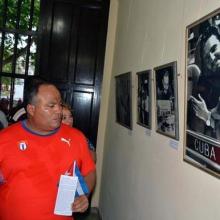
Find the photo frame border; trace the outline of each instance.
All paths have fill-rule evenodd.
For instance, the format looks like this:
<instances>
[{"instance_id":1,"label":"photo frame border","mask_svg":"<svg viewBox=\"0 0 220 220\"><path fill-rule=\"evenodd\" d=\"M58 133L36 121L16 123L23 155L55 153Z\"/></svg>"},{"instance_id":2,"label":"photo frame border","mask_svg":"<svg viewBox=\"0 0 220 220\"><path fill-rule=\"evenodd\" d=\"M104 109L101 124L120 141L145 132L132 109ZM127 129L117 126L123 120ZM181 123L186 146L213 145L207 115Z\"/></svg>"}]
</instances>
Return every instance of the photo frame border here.
<instances>
[{"instance_id":1,"label":"photo frame border","mask_svg":"<svg viewBox=\"0 0 220 220\"><path fill-rule=\"evenodd\" d=\"M179 140L179 117L178 98L178 86L177 67L177 61L173 61L153 68L154 72L154 91L155 109L155 120L156 132L163 135L171 138L177 140ZM160 70L167 68L168 67L172 67L173 71L173 78L174 86L173 84L175 103L174 109L175 113L175 135L173 136L159 130L158 131L157 113L157 90L156 73L159 69Z\"/></svg>"},{"instance_id":2,"label":"photo frame border","mask_svg":"<svg viewBox=\"0 0 220 220\"><path fill-rule=\"evenodd\" d=\"M220 178L220 172L219 174L211 169L206 167L200 163L194 160L186 155L187 139L187 111L188 105L187 101L188 85L188 74L187 70L188 62L188 36L189 30L199 25L218 14L220 14L220 8L219 8L215 10L202 17L190 24L186 26L185 33L185 87L184 85L185 91L185 96L184 101L185 105L184 112L184 129L183 148L183 161L193 166L194 167L198 168L198 169L207 173L210 174L215 177ZM212 140L212 138L207 138L207 136L203 135L200 134L201 138L202 141L204 137L207 139ZM220 143L219 141L219 145L220 147ZM220 164L218 164L219 165L220 167Z\"/></svg>"},{"instance_id":3,"label":"photo frame border","mask_svg":"<svg viewBox=\"0 0 220 220\"><path fill-rule=\"evenodd\" d=\"M136 73L137 79L137 101L136 112L137 118L136 122L137 124L150 130L152 129L152 72L154 72L150 69L145 70L141 71L140 71ZM139 76L143 74L148 74L149 76L148 90L149 92L149 125L145 125L145 124L138 121L138 97L139 81Z\"/></svg>"},{"instance_id":4,"label":"photo frame border","mask_svg":"<svg viewBox=\"0 0 220 220\"><path fill-rule=\"evenodd\" d=\"M121 125L131 130L133 129L132 116L132 72L130 71L128 72L126 72L115 76L115 104L116 122ZM125 124L125 123L118 121L117 116L117 79L124 77L126 79L125 77L128 77L130 83L128 91L129 93L130 104L129 107L129 116L130 126Z\"/></svg>"}]
</instances>

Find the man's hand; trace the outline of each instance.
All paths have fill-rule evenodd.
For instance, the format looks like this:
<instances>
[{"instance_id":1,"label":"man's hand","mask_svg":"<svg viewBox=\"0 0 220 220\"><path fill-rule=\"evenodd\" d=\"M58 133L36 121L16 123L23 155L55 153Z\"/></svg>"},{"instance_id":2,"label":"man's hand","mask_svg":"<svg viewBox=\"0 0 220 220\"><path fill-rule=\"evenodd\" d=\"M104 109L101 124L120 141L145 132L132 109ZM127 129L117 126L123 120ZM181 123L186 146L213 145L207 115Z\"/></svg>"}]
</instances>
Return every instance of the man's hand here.
<instances>
[{"instance_id":1,"label":"man's hand","mask_svg":"<svg viewBox=\"0 0 220 220\"><path fill-rule=\"evenodd\" d=\"M199 93L198 96L199 99L194 98L196 97L190 96L191 103L192 101L193 110L196 116L201 119L205 122L208 120L210 112L207 108L206 104L204 100L200 95Z\"/></svg>"},{"instance_id":2,"label":"man's hand","mask_svg":"<svg viewBox=\"0 0 220 220\"><path fill-rule=\"evenodd\" d=\"M88 209L89 205L89 202L87 196L83 195L81 196L80 196L76 198L75 199L75 200L72 206L72 210L75 212L80 212L80 213L84 212Z\"/></svg>"}]
</instances>

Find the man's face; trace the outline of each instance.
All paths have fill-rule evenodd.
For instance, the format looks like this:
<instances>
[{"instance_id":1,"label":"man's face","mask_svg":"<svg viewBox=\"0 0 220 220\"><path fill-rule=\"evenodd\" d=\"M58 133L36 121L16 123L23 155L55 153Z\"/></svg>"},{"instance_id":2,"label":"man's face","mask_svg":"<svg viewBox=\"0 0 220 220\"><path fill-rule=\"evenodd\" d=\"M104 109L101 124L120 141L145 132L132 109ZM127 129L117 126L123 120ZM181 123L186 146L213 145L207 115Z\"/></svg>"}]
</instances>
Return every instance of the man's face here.
<instances>
[{"instance_id":1,"label":"man's face","mask_svg":"<svg viewBox=\"0 0 220 220\"><path fill-rule=\"evenodd\" d=\"M204 46L203 52L204 64L206 68L214 73L218 74L220 73L216 72L220 70L220 42L215 35L211 35L213 36L210 36Z\"/></svg>"},{"instance_id":2,"label":"man's face","mask_svg":"<svg viewBox=\"0 0 220 220\"><path fill-rule=\"evenodd\" d=\"M34 104L32 105L28 105L27 109L30 116L31 128L39 132L48 132L52 131L60 126L62 113L61 97L59 91L52 85L41 85L39 89L38 93L34 100Z\"/></svg>"},{"instance_id":3,"label":"man's face","mask_svg":"<svg viewBox=\"0 0 220 220\"><path fill-rule=\"evenodd\" d=\"M167 90L169 86L169 77L168 76L164 76L163 81L163 86L165 90Z\"/></svg>"}]
</instances>

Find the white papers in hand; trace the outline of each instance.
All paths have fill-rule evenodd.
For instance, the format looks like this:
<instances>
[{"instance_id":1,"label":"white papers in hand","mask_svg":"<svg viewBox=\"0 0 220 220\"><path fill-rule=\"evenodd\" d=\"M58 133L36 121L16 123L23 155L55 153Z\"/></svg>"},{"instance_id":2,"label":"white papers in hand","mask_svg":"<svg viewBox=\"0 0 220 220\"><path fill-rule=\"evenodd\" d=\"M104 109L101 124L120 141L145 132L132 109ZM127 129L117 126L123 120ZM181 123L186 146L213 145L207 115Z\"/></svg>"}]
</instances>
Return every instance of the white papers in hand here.
<instances>
[{"instance_id":1,"label":"white papers in hand","mask_svg":"<svg viewBox=\"0 0 220 220\"><path fill-rule=\"evenodd\" d=\"M71 216L72 214L72 205L74 201L75 194L77 186L78 178L77 176L73 176L61 175L59 185L56 201L55 205L54 214L67 216Z\"/></svg>"}]
</instances>

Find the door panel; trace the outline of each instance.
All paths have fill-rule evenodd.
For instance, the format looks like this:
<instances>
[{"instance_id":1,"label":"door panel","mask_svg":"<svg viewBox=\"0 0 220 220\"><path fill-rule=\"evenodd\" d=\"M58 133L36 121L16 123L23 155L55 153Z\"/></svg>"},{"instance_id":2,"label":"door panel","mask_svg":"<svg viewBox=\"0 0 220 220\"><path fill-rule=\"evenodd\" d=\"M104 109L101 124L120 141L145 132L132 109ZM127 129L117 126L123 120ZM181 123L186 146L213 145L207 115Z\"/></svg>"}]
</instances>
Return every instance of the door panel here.
<instances>
[{"instance_id":1,"label":"door panel","mask_svg":"<svg viewBox=\"0 0 220 220\"><path fill-rule=\"evenodd\" d=\"M96 70L97 51L99 36L100 23L101 17L101 13L100 8L93 8L81 7L80 9L79 20L79 26L77 44L78 48L77 49L77 61L76 66L75 83L80 83L90 85L94 85L94 82Z\"/></svg>"},{"instance_id":2,"label":"door panel","mask_svg":"<svg viewBox=\"0 0 220 220\"><path fill-rule=\"evenodd\" d=\"M68 69L69 47L70 39L71 23L72 9L70 4L66 3L56 2L54 5L53 13L53 17L51 41L49 57L49 68L51 73L50 78L51 78L56 81L64 81L68 80Z\"/></svg>"},{"instance_id":3,"label":"door panel","mask_svg":"<svg viewBox=\"0 0 220 220\"><path fill-rule=\"evenodd\" d=\"M91 121L90 117L92 116L91 113L93 98L93 93L77 91L74 91L73 95L73 99L72 104L74 116L74 126L82 128L82 129L83 132L89 135L90 129L90 121ZM87 124L87 126L84 126L84 124Z\"/></svg>"},{"instance_id":4,"label":"door panel","mask_svg":"<svg viewBox=\"0 0 220 220\"><path fill-rule=\"evenodd\" d=\"M101 88L103 69L108 16L109 0L105 1L87 0L46 0L42 2L42 8L41 15L42 19L41 28L42 34L40 54L40 75L54 82L60 89L64 100L71 105L74 111L74 116L75 126L84 132L94 145L96 144L101 92Z\"/></svg>"}]
</instances>

